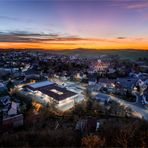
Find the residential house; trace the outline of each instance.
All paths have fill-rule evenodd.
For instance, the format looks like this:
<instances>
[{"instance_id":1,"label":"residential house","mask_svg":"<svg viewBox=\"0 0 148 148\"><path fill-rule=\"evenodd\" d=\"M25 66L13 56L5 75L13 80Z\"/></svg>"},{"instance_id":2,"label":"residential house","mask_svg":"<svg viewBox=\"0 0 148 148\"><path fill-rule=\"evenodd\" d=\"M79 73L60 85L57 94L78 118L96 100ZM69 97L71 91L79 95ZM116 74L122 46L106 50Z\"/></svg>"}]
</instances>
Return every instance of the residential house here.
<instances>
[{"instance_id":1,"label":"residential house","mask_svg":"<svg viewBox=\"0 0 148 148\"><path fill-rule=\"evenodd\" d=\"M95 99L100 102L100 103L104 105L104 104L108 103L111 99L111 97L110 96L103 93L99 93L95 96L94 100Z\"/></svg>"},{"instance_id":2,"label":"residential house","mask_svg":"<svg viewBox=\"0 0 148 148\"><path fill-rule=\"evenodd\" d=\"M11 117L3 118L2 125L4 131L7 130L15 128L21 126L23 126L24 120L23 114L19 114Z\"/></svg>"}]
</instances>

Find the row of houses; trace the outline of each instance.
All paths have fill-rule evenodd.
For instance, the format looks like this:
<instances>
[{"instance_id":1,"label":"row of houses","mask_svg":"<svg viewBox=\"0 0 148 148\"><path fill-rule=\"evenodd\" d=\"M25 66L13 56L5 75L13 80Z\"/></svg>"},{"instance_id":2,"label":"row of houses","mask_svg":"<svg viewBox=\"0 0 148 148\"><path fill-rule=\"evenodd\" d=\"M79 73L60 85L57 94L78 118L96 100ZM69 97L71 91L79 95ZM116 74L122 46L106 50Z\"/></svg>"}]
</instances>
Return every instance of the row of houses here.
<instances>
[{"instance_id":1,"label":"row of houses","mask_svg":"<svg viewBox=\"0 0 148 148\"><path fill-rule=\"evenodd\" d=\"M108 94L113 94L121 96L126 96L127 94L131 94L131 95L135 93L136 92L140 93L140 95L143 95L143 103L146 107L147 104L146 97L148 93L147 89L148 87L148 82L147 84L148 79L148 75L144 73L140 73L138 78L132 75L132 76L120 78L115 79L101 78L100 78L98 82L93 83L89 83L88 90L89 93L91 97L101 101L104 103L109 101L107 100L110 100L109 95L105 95Z\"/></svg>"}]
</instances>

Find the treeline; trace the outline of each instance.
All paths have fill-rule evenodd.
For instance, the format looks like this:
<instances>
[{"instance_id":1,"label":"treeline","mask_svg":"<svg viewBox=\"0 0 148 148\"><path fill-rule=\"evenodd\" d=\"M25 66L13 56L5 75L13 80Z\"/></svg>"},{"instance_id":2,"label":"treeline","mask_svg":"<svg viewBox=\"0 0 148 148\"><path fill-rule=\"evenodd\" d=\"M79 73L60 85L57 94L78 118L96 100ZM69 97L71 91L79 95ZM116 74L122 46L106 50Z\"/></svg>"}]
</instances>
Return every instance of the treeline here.
<instances>
[{"instance_id":1,"label":"treeline","mask_svg":"<svg viewBox=\"0 0 148 148\"><path fill-rule=\"evenodd\" d=\"M41 112L35 116L34 111L32 106L25 114L24 126L18 129L13 130L3 133L1 133L0 138L0 147L87 147L91 148L98 147L142 147L148 147L148 121L133 118L129 118L121 117L119 116L124 114L124 110L116 104L112 105L112 107L108 110L101 106L97 102L91 101L87 101L82 104L76 105L75 109L72 111L63 115L56 115L51 112L48 108L41 111ZM84 131L75 130L76 123L80 120L87 119L87 117L94 117L101 123L98 131L92 133ZM120 110L120 114L115 112L115 109ZM112 117L108 115L113 114L113 113L117 116Z\"/></svg>"},{"instance_id":2,"label":"treeline","mask_svg":"<svg viewBox=\"0 0 148 148\"><path fill-rule=\"evenodd\" d=\"M1 134L0 139L0 146L3 147L83 147L116 147L148 147L148 123L145 121L134 119L129 119L124 121L118 120L115 122L106 122L96 133L90 134L91 133L83 134L78 132L71 128L61 128L56 130L52 130L47 127L36 130L38 129L32 129L24 130L13 133L9 133Z\"/></svg>"}]
</instances>

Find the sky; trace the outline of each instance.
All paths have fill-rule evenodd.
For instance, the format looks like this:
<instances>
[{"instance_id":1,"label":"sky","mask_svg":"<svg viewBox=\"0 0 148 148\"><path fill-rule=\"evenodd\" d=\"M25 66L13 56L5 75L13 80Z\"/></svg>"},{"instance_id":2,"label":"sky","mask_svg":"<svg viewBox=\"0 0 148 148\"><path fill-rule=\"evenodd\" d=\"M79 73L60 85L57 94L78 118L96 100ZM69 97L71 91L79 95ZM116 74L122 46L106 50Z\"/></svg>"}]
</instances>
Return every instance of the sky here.
<instances>
[{"instance_id":1,"label":"sky","mask_svg":"<svg viewBox=\"0 0 148 148\"><path fill-rule=\"evenodd\" d=\"M0 48L34 48L57 49L73 49L77 48L114 49L148 49L148 0L0 0Z\"/></svg>"}]
</instances>

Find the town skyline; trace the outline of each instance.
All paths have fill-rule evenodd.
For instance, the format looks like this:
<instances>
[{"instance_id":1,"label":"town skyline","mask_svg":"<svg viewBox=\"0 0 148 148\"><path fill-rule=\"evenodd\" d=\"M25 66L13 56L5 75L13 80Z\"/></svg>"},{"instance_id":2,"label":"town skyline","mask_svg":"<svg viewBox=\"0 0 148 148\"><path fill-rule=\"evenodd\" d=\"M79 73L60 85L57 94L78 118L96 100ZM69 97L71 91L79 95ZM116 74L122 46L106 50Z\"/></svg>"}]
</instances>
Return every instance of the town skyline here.
<instances>
[{"instance_id":1,"label":"town skyline","mask_svg":"<svg viewBox=\"0 0 148 148\"><path fill-rule=\"evenodd\" d=\"M31 148L38 147L73 147L80 148L115 147L120 148L137 147L148 148L148 44L148 0L0 0L0 134L0 147L27 147Z\"/></svg>"}]
</instances>

